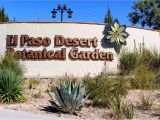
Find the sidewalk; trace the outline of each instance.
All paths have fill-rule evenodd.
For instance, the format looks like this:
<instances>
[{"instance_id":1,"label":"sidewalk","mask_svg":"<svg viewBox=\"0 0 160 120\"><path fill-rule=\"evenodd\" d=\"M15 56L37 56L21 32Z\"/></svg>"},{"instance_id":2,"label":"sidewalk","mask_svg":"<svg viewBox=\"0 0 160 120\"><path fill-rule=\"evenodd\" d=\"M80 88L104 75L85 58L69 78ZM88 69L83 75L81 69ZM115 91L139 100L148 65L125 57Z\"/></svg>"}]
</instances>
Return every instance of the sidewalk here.
<instances>
[{"instance_id":1,"label":"sidewalk","mask_svg":"<svg viewBox=\"0 0 160 120\"><path fill-rule=\"evenodd\" d=\"M53 117L51 116L42 115L30 113L29 112L25 112L14 110L4 109L0 108L0 120L70 120L70 119L54 116Z\"/></svg>"}]
</instances>

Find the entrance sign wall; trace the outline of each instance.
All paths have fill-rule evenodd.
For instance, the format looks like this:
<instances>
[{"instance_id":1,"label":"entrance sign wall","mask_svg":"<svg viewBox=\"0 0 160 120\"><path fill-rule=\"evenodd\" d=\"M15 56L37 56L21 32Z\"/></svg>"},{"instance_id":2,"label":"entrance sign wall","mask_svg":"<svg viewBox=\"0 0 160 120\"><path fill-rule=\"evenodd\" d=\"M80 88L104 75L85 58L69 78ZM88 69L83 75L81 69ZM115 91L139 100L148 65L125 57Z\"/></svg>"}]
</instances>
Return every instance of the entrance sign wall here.
<instances>
[{"instance_id":1,"label":"entrance sign wall","mask_svg":"<svg viewBox=\"0 0 160 120\"><path fill-rule=\"evenodd\" d=\"M21 59L26 68L25 77L46 77L61 76L66 73L70 75L78 76L82 76L88 74L95 75L103 71L110 73L118 73L117 65L118 67L118 55L115 51L114 48L102 45L105 37L103 33L106 24L86 23L56 23L58 22L52 23L37 23L31 22L25 23L19 22L21 23L0 23L0 54L3 55L7 51L13 52L15 56ZM129 50L133 50L135 46L134 45L134 40L137 47L144 41L146 47L150 49L156 49L160 51L160 32L142 29L131 27L127 27L125 32L129 33L129 37L126 40L126 44L124 47Z\"/></svg>"}]
</instances>

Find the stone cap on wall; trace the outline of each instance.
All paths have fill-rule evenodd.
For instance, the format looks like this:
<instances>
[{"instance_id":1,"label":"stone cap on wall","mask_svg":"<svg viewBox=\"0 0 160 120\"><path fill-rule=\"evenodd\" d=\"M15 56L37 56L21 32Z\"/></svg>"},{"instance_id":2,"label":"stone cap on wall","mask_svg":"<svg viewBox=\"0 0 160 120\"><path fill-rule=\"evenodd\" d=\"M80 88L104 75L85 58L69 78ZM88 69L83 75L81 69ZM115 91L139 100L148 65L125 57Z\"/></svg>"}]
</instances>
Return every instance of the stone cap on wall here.
<instances>
[{"instance_id":1,"label":"stone cap on wall","mask_svg":"<svg viewBox=\"0 0 160 120\"><path fill-rule=\"evenodd\" d=\"M50 21L52 22L42 21L38 22L34 21L22 21L24 22L18 21L20 22L0 22L0 24L8 24L21 23L36 23L37 24L50 23L48 24L53 23L60 23L61 24L66 23L69 24L67 23L76 24L84 24L97 25L106 25L106 23L102 23L90 22L60 22ZM134 26L130 25L132 26L127 26L127 27L139 29L148 30L158 32L160 32L160 30L155 30L147 28L141 28Z\"/></svg>"}]
</instances>

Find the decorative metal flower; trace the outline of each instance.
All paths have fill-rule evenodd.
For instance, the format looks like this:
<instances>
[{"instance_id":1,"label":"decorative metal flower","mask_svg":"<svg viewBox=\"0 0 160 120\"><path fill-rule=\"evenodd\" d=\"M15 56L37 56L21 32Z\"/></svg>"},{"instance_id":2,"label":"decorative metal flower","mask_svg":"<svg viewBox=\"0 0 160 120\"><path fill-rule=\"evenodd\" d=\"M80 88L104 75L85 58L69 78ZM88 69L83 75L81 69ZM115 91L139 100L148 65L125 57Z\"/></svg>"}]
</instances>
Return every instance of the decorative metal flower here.
<instances>
[{"instance_id":1,"label":"decorative metal flower","mask_svg":"<svg viewBox=\"0 0 160 120\"><path fill-rule=\"evenodd\" d=\"M106 38L112 42L112 43L115 42L118 44L120 44L124 42L125 42L126 38L130 35L124 30L126 30L126 26L125 25L119 26L121 25L117 22L119 21L115 21L113 25L111 25L110 30L108 30Z\"/></svg>"}]
</instances>

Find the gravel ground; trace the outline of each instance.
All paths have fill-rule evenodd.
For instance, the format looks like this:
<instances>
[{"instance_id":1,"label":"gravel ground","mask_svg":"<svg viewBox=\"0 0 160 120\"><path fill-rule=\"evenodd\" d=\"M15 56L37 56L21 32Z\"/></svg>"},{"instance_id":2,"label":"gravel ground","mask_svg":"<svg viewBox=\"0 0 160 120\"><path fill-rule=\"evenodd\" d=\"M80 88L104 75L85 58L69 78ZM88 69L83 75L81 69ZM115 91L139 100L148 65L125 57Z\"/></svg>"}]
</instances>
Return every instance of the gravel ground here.
<instances>
[{"instance_id":1,"label":"gravel ground","mask_svg":"<svg viewBox=\"0 0 160 120\"><path fill-rule=\"evenodd\" d=\"M49 99L50 99L47 93L45 92L47 88L49 81L43 80L41 80L40 85L35 89L26 91L27 99L28 100L23 103L13 104L0 104L1 107L7 109L11 109L15 110L26 111L31 112L37 114L52 116L61 116L64 118L69 118L67 119L73 118L71 119L90 120L100 120L113 119L115 118L111 118L111 112L109 109L105 108L96 108L91 106L82 108L82 110L78 112L77 111L77 115L72 115L59 113L54 109L50 106ZM126 96L125 101L130 101L132 102L134 106L136 106L139 101L141 93L142 94L151 94L155 99L154 105L152 106L151 110L147 111L140 110L135 107L135 113L134 119L141 120L160 120L160 103L158 99L154 96L157 96L157 94L160 94L160 91L150 91L134 90L130 90L128 95ZM35 92L39 91L40 89L42 93L42 97L40 98L34 98L30 95Z\"/></svg>"}]
</instances>

